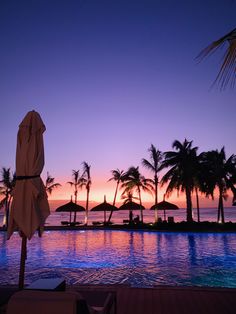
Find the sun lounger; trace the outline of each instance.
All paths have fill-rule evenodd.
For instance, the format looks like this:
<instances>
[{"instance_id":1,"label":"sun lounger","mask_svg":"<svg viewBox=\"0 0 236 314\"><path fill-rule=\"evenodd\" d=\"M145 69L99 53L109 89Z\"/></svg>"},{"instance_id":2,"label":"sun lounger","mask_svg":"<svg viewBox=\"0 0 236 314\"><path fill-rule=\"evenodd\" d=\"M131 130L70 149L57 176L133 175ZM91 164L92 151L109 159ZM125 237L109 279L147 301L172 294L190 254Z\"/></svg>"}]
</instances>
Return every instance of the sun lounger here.
<instances>
[{"instance_id":1,"label":"sun lounger","mask_svg":"<svg viewBox=\"0 0 236 314\"><path fill-rule=\"evenodd\" d=\"M61 221L61 225L68 225L69 223L69 221Z\"/></svg>"},{"instance_id":2,"label":"sun lounger","mask_svg":"<svg viewBox=\"0 0 236 314\"><path fill-rule=\"evenodd\" d=\"M103 225L105 223L97 221L93 221L92 223L94 226Z\"/></svg>"},{"instance_id":3,"label":"sun lounger","mask_svg":"<svg viewBox=\"0 0 236 314\"><path fill-rule=\"evenodd\" d=\"M71 226L75 226L83 224L82 222L72 222L68 224Z\"/></svg>"},{"instance_id":4,"label":"sun lounger","mask_svg":"<svg viewBox=\"0 0 236 314\"><path fill-rule=\"evenodd\" d=\"M174 217L173 216L169 216L168 219L168 223L174 223Z\"/></svg>"}]
</instances>

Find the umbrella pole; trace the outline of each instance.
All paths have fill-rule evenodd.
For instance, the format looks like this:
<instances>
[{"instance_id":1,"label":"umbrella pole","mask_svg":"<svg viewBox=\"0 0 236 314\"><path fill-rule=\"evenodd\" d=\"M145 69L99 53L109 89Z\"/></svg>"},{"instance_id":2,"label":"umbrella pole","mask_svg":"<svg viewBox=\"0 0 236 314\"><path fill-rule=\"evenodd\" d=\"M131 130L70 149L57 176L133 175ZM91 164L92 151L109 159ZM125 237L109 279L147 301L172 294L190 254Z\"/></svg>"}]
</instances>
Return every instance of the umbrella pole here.
<instances>
[{"instance_id":1,"label":"umbrella pole","mask_svg":"<svg viewBox=\"0 0 236 314\"><path fill-rule=\"evenodd\" d=\"M106 210L104 210L104 224L106 224Z\"/></svg>"},{"instance_id":2,"label":"umbrella pole","mask_svg":"<svg viewBox=\"0 0 236 314\"><path fill-rule=\"evenodd\" d=\"M19 287L18 285L19 290L22 290L24 287L24 281L25 267L25 263L27 252L27 238L24 234L22 237L21 252L20 270L19 275Z\"/></svg>"}]
</instances>

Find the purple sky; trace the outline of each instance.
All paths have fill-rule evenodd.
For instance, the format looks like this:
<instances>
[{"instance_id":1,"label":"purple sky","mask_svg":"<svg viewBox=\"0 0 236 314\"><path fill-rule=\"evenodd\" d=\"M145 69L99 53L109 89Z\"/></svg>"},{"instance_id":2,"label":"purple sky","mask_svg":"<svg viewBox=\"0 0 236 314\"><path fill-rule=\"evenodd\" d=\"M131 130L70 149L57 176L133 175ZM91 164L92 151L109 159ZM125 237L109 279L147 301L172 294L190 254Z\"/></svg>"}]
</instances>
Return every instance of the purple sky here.
<instances>
[{"instance_id":1,"label":"purple sky","mask_svg":"<svg viewBox=\"0 0 236 314\"><path fill-rule=\"evenodd\" d=\"M117 168L126 170L130 165L139 166L141 158L148 158L147 150L152 142L161 151L170 150L173 141L177 139L182 142L185 137L199 147L199 152L206 150L219 149L224 145L228 157L236 152L235 129L236 108L235 99L235 90L227 90L223 92L216 88L210 88L219 68L223 51L197 64L195 58L201 50L211 42L236 27L236 1L230 0L178 1L172 0L49 0L0 0L0 36L1 40L0 59L1 151L0 166L15 168L16 136L19 124L27 112L33 109L39 112L47 128L44 136L46 161L43 177L48 170L63 186L54 196L59 198L70 197L65 190L70 194L70 188L64 182L71 180L71 170L81 168L81 162L86 161L90 163L93 183L91 197L99 201L103 200L103 194L107 194L108 202L113 198L114 184L105 183L110 177L110 170ZM140 166L142 174L149 174Z\"/></svg>"}]
</instances>

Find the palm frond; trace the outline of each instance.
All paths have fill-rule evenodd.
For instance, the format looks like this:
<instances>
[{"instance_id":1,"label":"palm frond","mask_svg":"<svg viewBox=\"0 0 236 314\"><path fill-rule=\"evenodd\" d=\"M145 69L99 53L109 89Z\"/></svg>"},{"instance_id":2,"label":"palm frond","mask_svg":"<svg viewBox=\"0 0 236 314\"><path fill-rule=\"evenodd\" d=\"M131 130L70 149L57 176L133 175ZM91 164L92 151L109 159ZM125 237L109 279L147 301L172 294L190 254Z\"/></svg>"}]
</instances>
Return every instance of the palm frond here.
<instances>
[{"instance_id":1,"label":"palm frond","mask_svg":"<svg viewBox=\"0 0 236 314\"><path fill-rule=\"evenodd\" d=\"M223 62L218 73L216 78L212 85L219 83L220 87L220 89L224 89L229 85L234 88L236 76L236 28L235 28L227 34L219 39L213 42L201 51L197 57L197 60L201 61L207 56L212 54L220 48L224 46L226 44L228 44L228 48L227 48L223 58Z\"/></svg>"}]
</instances>

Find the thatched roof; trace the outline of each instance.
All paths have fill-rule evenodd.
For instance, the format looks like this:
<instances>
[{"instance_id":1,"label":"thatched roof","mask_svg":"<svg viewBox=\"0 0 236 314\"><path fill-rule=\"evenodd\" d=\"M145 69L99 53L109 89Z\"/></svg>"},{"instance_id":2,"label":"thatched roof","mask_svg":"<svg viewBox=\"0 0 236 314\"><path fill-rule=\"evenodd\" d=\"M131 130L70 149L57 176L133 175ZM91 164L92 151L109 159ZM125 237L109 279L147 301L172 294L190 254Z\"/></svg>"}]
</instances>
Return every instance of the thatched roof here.
<instances>
[{"instance_id":1,"label":"thatched roof","mask_svg":"<svg viewBox=\"0 0 236 314\"><path fill-rule=\"evenodd\" d=\"M141 209L139 208L144 209L146 208L143 206L140 207L140 204L136 203L132 201L128 201L130 202L125 203L119 207L119 210L139 210Z\"/></svg>"},{"instance_id":2,"label":"thatched roof","mask_svg":"<svg viewBox=\"0 0 236 314\"><path fill-rule=\"evenodd\" d=\"M165 201L161 201L163 202L160 202L156 205L154 205L149 209L154 210L156 207L159 210L176 210L180 208L176 205L172 203Z\"/></svg>"},{"instance_id":3,"label":"thatched roof","mask_svg":"<svg viewBox=\"0 0 236 314\"><path fill-rule=\"evenodd\" d=\"M70 211L74 212L77 211L75 212L80 212L85 211L85 208L82 206L74 203L74 202L71 201L61 206L56 209L56 212L72 212Z\"/></svg>"},{"instance_id":4,"label":"thatched roof","mask_svg":"<svg viewBox=\"0 0 236 314\"><path fill-rule=\"evenodd\" d=\"M110 204L105 201L104 202L92 208L91 211L117 211L118 209L117 207Z\"/></svg>"}]
</instances>

